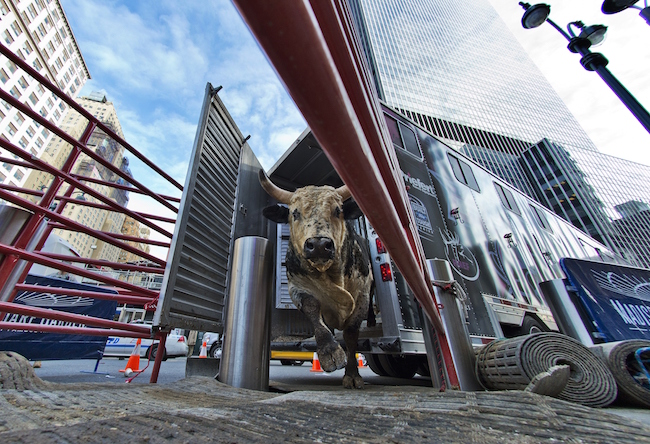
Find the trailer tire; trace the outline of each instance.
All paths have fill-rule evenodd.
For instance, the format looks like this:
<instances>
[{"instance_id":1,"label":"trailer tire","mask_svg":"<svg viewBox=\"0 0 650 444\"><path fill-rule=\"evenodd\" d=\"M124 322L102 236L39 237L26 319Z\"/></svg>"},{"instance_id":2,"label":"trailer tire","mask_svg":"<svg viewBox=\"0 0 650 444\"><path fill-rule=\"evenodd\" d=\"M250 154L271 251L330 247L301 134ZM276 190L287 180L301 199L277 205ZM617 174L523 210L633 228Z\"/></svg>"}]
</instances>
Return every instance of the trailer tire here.
<instances>
[{"instance_id":1,"label":"trailer tire","mask_svg":"<svg viewBox=\"0 0 650 444\"><path fill-rule=\"evenodd\" d=\"M544 332L548 332L549 330L543 322L531 316L525 316L522 325L519 329L520 335L526 335Z\"/></svg>"},{"instance_id":2,"label":"trailer tire","mask_svg":"<svg viewBox=\"0 0 650 444\"><path fill-rule=\"evenodd\" d=\"M368 365L373 372L380 376L390 376L383 367L379 361L378 356L380 355L372 354L364 354Z\"/></svg>"},{"instance_id":3,"label":"trailer tire","mask_svg":"<svg viewBox=\"0 0 650 444\"><path fill-rule=\"evenodd\" d=\"M404 379L411 379L415 374L420 364L419 360L417 356L405 356L391 355L385 354L387 355L378 355L379 361L389 376Z\"/></svg>"}]
</instances>

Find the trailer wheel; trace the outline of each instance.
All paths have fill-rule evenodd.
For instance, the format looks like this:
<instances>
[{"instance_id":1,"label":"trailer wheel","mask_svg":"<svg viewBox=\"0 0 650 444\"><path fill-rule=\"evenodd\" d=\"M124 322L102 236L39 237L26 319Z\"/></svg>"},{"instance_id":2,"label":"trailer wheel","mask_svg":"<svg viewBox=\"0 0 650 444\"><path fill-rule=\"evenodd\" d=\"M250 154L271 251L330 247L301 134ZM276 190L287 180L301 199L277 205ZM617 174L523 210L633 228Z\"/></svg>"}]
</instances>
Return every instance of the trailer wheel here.
<instances>
[{"instance_id":1,"label":"trailer wheel","mask_svg":"<svg viewBox=\"0 0 650 444\"><path fill-rule=\"evenodd\" d=\"M522 325L519 330L520 335L526 335L544 332L548 332L549 330L542 322L533 317L529 316L525 316Z\"/></svg>"},{"instance_id":2,"label":"trailer wheel","mask_svg":"<svg viewBox=\"0 0 650 444\"><path fill-rule=\"evenodd\" d=\"M378 356L380 355L372 354L364 354L368 365L373 372L380 376L390 376L383 367L379 361Z\"/></svg>"},{"instance_id":3,"label":"trailer wheel","mask_svg":"<svg viewBox=\"0 0 650 444\"><path fill-rule=\"evenodd\" d=\"M379 361L389 376L397 378L410 379L414 376L420 364L418 357L414 356L382 355L378 355Z\"/></svg>"}]
</instances>

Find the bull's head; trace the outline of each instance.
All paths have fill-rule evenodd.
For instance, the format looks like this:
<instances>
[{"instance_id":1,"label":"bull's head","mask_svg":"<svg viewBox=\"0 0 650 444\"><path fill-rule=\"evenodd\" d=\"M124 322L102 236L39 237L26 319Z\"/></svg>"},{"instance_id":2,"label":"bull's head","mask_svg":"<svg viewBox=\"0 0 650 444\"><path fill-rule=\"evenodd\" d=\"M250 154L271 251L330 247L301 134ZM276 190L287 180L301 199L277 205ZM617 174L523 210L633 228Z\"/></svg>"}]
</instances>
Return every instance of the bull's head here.
<instances>
[{"instance_id":1,"label":"bull's head","mask_svg":"<svg viewBox=\"0 0 650 444\"><path fill-rule=\"evenodd\" d=\"M259 175L261 185L268 194L280 203L288 206L276 205L265 208L263 212L264 216L277 223L288 223L290 227L290 241L296 253L303 256L318 271L323 272L330 268L336 259L341 257L341 249L347 233L345 219L356 219L362 214L354 201L345 202L351 195L346 185L336 189L330 186L308 186L300 188L293 192L281 189L271 182L262 169Z\"/></svg>"}]
</instances>

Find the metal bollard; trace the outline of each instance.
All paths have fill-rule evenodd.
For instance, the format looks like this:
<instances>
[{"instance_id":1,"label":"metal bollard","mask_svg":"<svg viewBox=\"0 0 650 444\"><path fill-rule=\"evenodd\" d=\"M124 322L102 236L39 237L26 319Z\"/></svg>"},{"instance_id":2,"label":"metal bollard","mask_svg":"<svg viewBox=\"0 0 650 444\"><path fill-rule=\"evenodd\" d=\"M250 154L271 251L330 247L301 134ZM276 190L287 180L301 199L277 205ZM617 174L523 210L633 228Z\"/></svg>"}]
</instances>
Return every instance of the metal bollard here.
<instances>
[{"instance_id":1,"label":"metal bollard","mask_svg":"<svg viewBox=\"0 0 650 444\"><path fill-rule=\"evenodd\" d=\"M259 390L268 390L270 350L272 263L273 256L268 239L251 236L236 239L234 243L229 291L226 307L221 364L217 379L221 382L235 387Z\"/></svg>"},{"instance_id":2,"label":"metal bollard","mask_svg":"<svg viewBox=\"0 0 650 444\"><path fill-rule=\"evenodd\" d=\"M447 292L436 289L436 295L441 306L440 313L451 350L452 356L459 380L461 391L478 391L483 389L476 377L475 370L475 364L476 360L463 312L455 296ZM438 259L428 259L427 264L431 279L434 280L450 282L454 280L450 265L446 260Z\"/></svg>"}]
</instances>

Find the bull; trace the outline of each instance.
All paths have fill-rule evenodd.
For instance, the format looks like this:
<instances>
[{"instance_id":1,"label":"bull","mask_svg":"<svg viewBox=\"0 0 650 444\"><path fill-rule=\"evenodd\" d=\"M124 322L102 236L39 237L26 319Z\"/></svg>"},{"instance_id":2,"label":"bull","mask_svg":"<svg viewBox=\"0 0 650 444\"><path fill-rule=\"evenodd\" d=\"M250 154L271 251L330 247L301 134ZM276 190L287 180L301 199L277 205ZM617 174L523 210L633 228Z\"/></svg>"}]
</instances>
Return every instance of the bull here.
<instances>
[{"instance_id":1,"label":"bull","mask_svg":"<svg viewBox=\"0 0 650 444\"><path fill-rule=\"evenodd\" d=\"M370 294L373 279L370 271L369 254L366 241L353 230L351 220L360 217L362 213L354 201L350 200L351 194L345 185L336 189L330 186L307 186L292 192L280 188L271 182L264 171L260 170L259 177L261 185L270 196L286 206L276 205L265 208L262 215L277 223L288 223L290 228L290 238L286 256L286 269L289 295L296 306L313 323L318 356L322 370L329 372L346 367L342 383L345 388L363 388L363 380L359 374L355 357L360 325L368 313ZM341 330L347 351L347 355L334 337L333 329Z\"/></svg>"}]
</instances>

